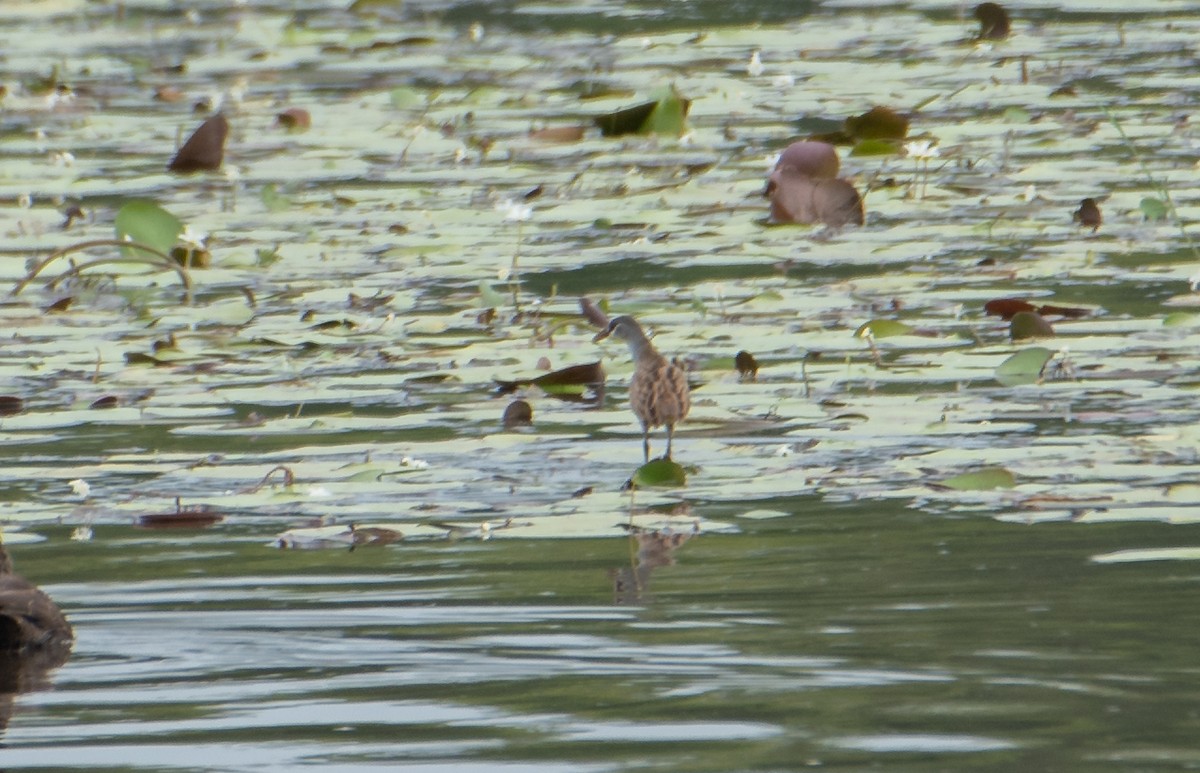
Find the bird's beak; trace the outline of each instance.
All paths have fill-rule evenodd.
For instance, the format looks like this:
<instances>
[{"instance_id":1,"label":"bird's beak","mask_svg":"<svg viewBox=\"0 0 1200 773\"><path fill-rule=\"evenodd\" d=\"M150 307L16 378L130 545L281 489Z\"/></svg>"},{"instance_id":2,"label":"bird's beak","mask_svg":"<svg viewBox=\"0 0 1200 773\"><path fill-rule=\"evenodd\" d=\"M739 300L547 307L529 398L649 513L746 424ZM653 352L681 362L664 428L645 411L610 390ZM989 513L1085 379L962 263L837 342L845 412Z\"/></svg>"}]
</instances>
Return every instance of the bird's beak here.
<instances>
[{"instance_id":1,"label":"bird's beak","mask_svg":"<svg viewBox=\"0 0 1200 773\"><path fill-rule=\"evenodd\" d=\"M593 343L599 342L603 340L609 336L611 332L611 328L605 328L605 329L596 334L593 339Z\"/></svg>"}]
</instances>

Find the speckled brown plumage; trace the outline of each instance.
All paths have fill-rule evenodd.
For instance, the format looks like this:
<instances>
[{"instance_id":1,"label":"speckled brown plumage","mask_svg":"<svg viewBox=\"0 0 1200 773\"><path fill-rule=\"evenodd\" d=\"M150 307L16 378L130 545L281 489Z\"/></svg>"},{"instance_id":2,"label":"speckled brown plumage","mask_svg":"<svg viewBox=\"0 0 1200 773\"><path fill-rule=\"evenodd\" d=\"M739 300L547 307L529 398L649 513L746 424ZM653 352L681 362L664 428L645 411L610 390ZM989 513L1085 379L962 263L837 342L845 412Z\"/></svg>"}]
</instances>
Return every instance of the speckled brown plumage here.
<instances>
[{"instance_id":1,"label":"speckled brown plumage","mask_svg":"<svg viewBox=\"0 0 1200 773\"><path fill-rule=\"evenodd\" d=\"M666 426L668 441L664 458L670 459L675 425L686 417L690 408L690 396L686 367L679 359L668 360L654 348L635 319L627 315L612 319L607 329L596 336L594 340L598 341L611 335L626 341L635 362L635 371L629 386L630 406L642 425L644 458L649 461L649 434L651 429L661 426Z\"/></svg>"}]
</instances>

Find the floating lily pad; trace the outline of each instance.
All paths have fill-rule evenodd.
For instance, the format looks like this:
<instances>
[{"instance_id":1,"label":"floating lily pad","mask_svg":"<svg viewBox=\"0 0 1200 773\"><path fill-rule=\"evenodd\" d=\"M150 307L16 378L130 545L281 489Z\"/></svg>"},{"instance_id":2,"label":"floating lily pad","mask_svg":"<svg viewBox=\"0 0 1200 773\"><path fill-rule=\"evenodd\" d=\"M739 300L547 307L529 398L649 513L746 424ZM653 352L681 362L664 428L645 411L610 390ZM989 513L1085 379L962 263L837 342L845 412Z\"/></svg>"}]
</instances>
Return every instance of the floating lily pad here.
<instances>
[{"instance_id":1,"label":"floating lily pad","mask_svg":"<svg viewBox=\"0 0 1200 773\"><path fill-rule=\"evenodd\" d=\"M635 487L680 487L685 485L687 480L686 472L682 466L668 459L654 459L638 468L631 480Z\"/></svg>"},{"instance_id":2,"label":"floating lily pad","mask_svg":"<svg viewBox=\"0 0 1200 773\"><path fill-rule=\"evenodd\" d=\"M855 336L860 338L871 337L877 339L911 334L915 329L911 326L898 320L882 319L875 319L862 324L855 332Z\"/></svg>"},{"instance_id":3,"label":"floating lily pad","mask_svg":"<svg viewBox=\"0 0 1200 773\"><path fill-rule=\"evenodd\" d=\"M169 253L176 243L184 228L182 221L153 201L139 199L125 203L116 214L114 224L117 239L123 241L128 240L149 246L163 253ZM126 254L136 257L147 257L144 251L125 248Z\"/></svg>"},{"instance_id":4,"label":"floating lily pad","mask_svg":"<svg viewBox=\"0 0 1200 773\"><path fill-rule=\"evenodd\" d=\"M1004 467L991 467L960 474L940 482L939 486L962 491L984 491L1002 488L1012 488L1017 484L1014 475Z\"/></svg>"},{"instance_id":5,"label":"floating lily pad","mask_svg":"<svg viewBox=\"0 0 1200 773\"><path fill-rule=\"evenodd\" d=\"M997 380L1006 385L1012 385L1034 383L1041 377L1043 368L1055 353L1045 347L1030 347L1013 354L996 368L995 375Z\"/></svg>"}]
</instances>

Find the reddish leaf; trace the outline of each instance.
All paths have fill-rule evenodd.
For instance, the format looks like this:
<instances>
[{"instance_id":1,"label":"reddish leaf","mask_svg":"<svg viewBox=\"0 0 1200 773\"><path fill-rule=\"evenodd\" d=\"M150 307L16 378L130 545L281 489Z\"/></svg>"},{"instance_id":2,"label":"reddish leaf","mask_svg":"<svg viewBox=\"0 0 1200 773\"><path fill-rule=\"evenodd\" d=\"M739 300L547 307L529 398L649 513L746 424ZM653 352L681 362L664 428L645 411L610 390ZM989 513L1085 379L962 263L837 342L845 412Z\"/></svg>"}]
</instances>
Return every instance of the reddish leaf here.
<instances>
[{"instance_id":1,"label":"reddish leaf","mask_svg":"<svg viewBox=\"0 0 1200 773\"><path fill-rule=\"evenodd\" d=\"M24 410L24 402L21 398L14 396L0 396L0 416L10 416L15 415Z\"/></svg>"},{"instance_id":2,"label":"reddish leaf","mask_svg":"<svg viewBox=\"0 0 1200 773\"><path fill-rule=\"evenodd\" d=\"M1090 310L1076 307L1066 307L1050 305L1043 305L1036 311L1043 316L1050 315L1056 315L1068 318L1078 318L1090 315Z\"/></svg>"},{"instance_id":3,"label":"reddish leaf","mask_svg":"<svg viewBox=\"0 0 1200 773\"><path fill-rule=\"evenodd\" d=\"M109 409L117 407L119 403L118 397L108 395L97 399L88 406L93 409Z\"/></svg>"},{"instance_id":4,"label":"reddish leaf","mask_svg":"<svg viewBox=\"0 0 1200 773\"><path fill-rule=\"evenodd\" d=\"M217 523L223 520L224 516L218 512L204 505L199 505L180 508L177 512L166 513L147 514L137 517L136 525L148 528L203 528Z\"/></svg>"},{"instance_id":5,"label":"reddish leaf","mask_svg":"<svg viewBox=\"0 0 1200 773\"><path fill-rule=\"evenodd\" d=\"M538 130L534 130L529 133L530 138L540 141L548 142L567 143L579 141L583 139L585 132L585 126L563 126L561 127L549 127Z\"/></svg>"},{"instance_id":6,"label":"reddish leaf","mask_svg":"<svg viewBox=\"0 0 1200 773\"><path fill-rule=\"evenodd\" d=\"M1020 312L1034 312L1036 307L1024 300L1018 299L1008 298L989 301L984 305L984 310L986 314L1000 317L1004 320L1011 320L1014 315Z\"/></svg>"},{"instance_id":7,"label":"reddish leaf","mask_svg":"<svg viewBox=\"0 0 1200 773\"><path fill-rule=\"evenodd\" d=\"M311 126L311 115L307 110L300 108L289 108L276 115L276 121L278 125L289 130L302 131L309 129Z\"/></svg>"},{"instance_id":8,"label":"reddish leaf","mask_svg":"<svg viewBox=\"0 0 1200 773\"><path fill-rule=\"evenodd\" d=\"M200 171L215 171L219 169L223 160L224 146L228 132L228 122L223 114L218 113L205 121L191 136L178 151L168 166L169 171L184 174L188 174Z\"/></svg>"}]
</instances>

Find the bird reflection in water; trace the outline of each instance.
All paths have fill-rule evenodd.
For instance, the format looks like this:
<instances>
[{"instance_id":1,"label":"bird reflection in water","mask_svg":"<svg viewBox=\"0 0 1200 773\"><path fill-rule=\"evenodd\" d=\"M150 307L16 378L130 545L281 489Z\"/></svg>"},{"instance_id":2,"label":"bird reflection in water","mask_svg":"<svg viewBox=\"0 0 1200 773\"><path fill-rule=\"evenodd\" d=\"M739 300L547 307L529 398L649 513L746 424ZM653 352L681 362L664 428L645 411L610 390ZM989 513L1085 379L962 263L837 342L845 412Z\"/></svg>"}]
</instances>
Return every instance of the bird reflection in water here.
<instances>
[{"instance_id":1,"label":"bird reflection in water","mask_svg":"<svg viewBox=\"0 0 1200 773\"><path fill-rule=\"evenodd\" d=\"M697 522L689 530L677 531L671 528L651 529L630 525L626 527L630 533L631 551L630 565L609 570L609 576L613 583L614 604L635 604L643 601L643 594L647 591L650 578L653 572L660 567L673 565L675 561L675 552L700 531Z\"/></svg>"}]
</instances>

